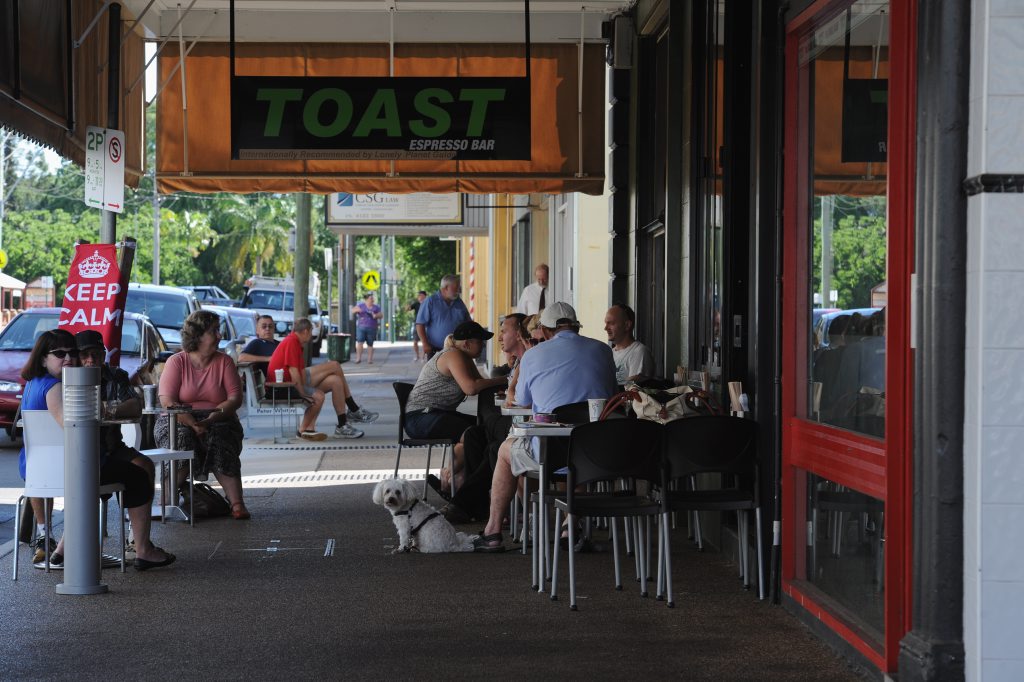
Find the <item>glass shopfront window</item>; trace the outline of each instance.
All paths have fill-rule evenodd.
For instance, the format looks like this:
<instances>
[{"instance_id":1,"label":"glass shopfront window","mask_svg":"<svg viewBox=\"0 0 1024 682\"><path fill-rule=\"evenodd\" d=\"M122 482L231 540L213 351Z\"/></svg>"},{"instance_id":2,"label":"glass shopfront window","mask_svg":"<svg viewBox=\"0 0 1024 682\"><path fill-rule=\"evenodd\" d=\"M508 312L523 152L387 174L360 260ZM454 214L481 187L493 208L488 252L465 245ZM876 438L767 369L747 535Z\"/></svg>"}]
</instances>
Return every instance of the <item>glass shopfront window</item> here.
<instances>
[{"instance_id":1,"label":"glass shopfront window","mask_svg":"<svg viewBox=\"0 0 1024 682\"><path fill-rule=\"evenodd\" d=\"M912 418L909 283L913 260L916 4L869 0L820 0L787 22L783 234L783 488L792 492L784 506L783 523L789 548L784 559L783 590L885 672L896 669L900 638L907 631L910 497L907 463L910 451Z\"/></svg>"},{"instance_id":2,"label":"glass shopfront window","mask_svg":"<svg viewBox=\"0 0 1024 682\"><path fill-rule=\"evenodd\" d=\"M808 377L807 418L880 438L884 436L887 233L887 130L889 14L887 1L861 0L808 33L800 43L800 64L808 81L807 177L810 181L807 225L813 232L806 241L808 248Z\"/></svg>"}]
</instances>

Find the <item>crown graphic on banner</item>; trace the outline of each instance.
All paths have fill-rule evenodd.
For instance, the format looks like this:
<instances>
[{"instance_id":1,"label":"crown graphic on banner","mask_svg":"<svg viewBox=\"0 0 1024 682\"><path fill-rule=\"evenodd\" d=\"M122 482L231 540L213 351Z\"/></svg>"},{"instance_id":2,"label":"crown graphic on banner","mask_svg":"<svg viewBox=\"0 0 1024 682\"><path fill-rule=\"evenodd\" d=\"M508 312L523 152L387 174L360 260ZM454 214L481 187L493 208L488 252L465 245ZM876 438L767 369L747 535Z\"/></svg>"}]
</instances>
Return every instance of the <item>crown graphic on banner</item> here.
<instances>
[{"instance_id":1,"label":"crown graphic on banner","mask_svg":"<svg viewBox=\"0 0 1024 682\"><path fill-rule=\"evenodd\" d=\"M95 251L93 255L81 261L78 267L80 275L84 278L91 279L104 277L110 269L111 265L110 261L102 257Z\"/></svg>"}]
</instances>

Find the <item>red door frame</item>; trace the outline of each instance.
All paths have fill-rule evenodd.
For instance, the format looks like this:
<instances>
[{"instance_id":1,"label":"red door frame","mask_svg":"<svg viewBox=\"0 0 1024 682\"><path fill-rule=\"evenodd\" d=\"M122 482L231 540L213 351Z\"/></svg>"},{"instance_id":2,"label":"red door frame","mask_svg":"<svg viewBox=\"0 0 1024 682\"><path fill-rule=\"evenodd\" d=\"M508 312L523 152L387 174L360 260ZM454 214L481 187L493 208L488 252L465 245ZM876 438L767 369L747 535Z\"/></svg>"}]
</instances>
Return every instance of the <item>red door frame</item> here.
<instances>
[{"instance_id":1,"label":"red door frame","mask_svg":"<svg viewBox=\"0 0 1024 682\"><path fill-rule=\"evenodd\" d=\"M783 554L783 591L883 671L896 671L900 640L910 628L912 563L912 386L913 352L910 347L910 278L914 265L914 206L916 137L916 32L917 0L892 0L890 7L888 158L887 181L888 230L885 441L814 423L798 415L806 414L808 312L799 302L809 300L806 256L808 235L806 206L810 196L807 123L806 85L799 77L799 40L816 23L843 11L853 0L818 0L786 26L785 146L784 261L782 426L783 434L783 531L786 550ZM800 492L808 471L861 490L885 502L885 634L881 643L872 640L838 612L828 607L803 577L806 555L806 505Z\"/></svg>"}]
</instances>

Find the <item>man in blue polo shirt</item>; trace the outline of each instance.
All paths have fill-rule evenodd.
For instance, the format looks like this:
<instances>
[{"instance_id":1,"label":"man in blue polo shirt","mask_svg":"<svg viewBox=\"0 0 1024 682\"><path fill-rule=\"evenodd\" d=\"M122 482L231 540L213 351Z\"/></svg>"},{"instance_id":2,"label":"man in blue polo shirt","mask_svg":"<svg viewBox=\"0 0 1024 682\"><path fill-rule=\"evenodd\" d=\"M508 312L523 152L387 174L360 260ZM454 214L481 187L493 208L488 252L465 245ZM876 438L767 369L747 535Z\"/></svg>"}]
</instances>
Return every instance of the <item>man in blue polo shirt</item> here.
<instances>
[{"instance_id":1,"label":"man in blue polo shirt","mask_svg":"<svg viewBox=\"0 0 1024 682\"><path fill-rule=\"evenodd\" d=\"M612 352L606 343L579 335L579 325L574 309L568 303L556 302L542 312L540 322L545 342L528 350L520 361L516 401L523 405L532 405L533 414L551 412L561 406L594 398L610 398L616 391L615 365ZM495 552L504 550L501 524L517 486L517 478L526 471L539 470L537 447L530 439L509 438L500 447L491 486L489 519L480 538L473 543L477 552Z\"/></svg>"},{"instance_id":2,"label":"man in blue polo shirt","mask_svg":"<svg viewBox=\"0 0 1024 682\"><path fill-rule=\"evenodd\" d=\"M461 290L460 278L452 273L442 277L439 291L426 298L420 307L416 317L416 331L424 347L425 358L429 359L432 355L442 349L446 338L460 324L470 319L469 312L460 298Z\"/></svg>"}]
</instances>

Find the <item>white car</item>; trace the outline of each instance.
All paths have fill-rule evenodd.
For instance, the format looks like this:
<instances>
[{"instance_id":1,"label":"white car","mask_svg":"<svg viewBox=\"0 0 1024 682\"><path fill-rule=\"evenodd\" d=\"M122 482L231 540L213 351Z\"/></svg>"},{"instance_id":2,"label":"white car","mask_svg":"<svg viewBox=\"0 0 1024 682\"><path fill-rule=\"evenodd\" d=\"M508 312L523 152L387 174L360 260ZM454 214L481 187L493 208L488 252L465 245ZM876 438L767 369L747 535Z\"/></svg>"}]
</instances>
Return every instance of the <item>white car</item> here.
<instances>
[{"instance_id":1,"label":"white car","mask_svg":"<svg viewBox=\"0 0 1024 682\"><path fill-rule=\"evenodd\" d=\"M282 337L288 334L291 330L293 322L294 292L290 290L271 288L254 287L248 291L243 299L240 307L254 311L261 315L266 314L271 316L275 321L275 332L278 337ZM316 349L326 337L326 330L323 324L324 317L317 298L309 295L308 302L307 315L313 325L313 342Z\"/></svg>"}]
</instances>

